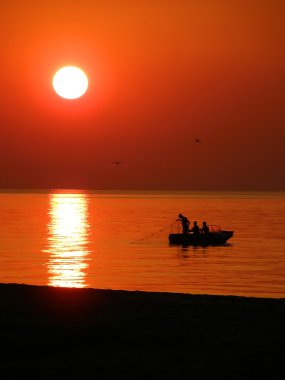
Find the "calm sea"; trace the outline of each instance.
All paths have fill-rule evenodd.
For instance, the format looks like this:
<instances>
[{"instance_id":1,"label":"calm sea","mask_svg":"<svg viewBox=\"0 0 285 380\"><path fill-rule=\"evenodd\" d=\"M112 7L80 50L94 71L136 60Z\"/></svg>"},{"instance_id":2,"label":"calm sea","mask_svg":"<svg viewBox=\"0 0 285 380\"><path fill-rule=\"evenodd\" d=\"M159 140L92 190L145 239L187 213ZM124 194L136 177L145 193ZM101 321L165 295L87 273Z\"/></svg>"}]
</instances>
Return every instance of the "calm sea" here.
<instances>
[{"instance_id":1,"label":"calm sea","mask_svg":"<svg viewBox=\"0 0 285 380\"><path fill-rule=\"evenodd\" d=\"M69 287L87 287L105 289L114 289L220 295L234 295L283 298L285 293L285 193L264 192L260 193L140 192L51 191L47 192L1 192L0 197L0 282ZM168 245L168 233L177 229L176 220L178 213L183 213L191 220L220 226L226 230L234 230L234 236L226 247L181 247Z\"/></svg>"}]
</instances>

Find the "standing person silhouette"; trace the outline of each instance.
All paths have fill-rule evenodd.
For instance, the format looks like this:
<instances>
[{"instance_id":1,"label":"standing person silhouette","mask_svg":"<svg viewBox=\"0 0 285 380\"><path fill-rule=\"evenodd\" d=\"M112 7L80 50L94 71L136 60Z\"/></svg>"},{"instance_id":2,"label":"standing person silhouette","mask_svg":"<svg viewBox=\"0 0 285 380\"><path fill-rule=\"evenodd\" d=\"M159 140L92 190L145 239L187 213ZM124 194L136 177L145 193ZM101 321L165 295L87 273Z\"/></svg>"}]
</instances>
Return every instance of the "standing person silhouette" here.
<instances>
[{"instance_id":1,"label":"standing person silhouette","mask_svg":"<svg viewBox=\"0 0 285 380\"><path fill-rule=\"evenodd\" d=\"M188 217L186 217L181 214L178 215L179 218L177 219L181 222L183 231L182 232L183 234L187 234L189 231L190 221L186 218Z\"/></svg>"}]
</instances>

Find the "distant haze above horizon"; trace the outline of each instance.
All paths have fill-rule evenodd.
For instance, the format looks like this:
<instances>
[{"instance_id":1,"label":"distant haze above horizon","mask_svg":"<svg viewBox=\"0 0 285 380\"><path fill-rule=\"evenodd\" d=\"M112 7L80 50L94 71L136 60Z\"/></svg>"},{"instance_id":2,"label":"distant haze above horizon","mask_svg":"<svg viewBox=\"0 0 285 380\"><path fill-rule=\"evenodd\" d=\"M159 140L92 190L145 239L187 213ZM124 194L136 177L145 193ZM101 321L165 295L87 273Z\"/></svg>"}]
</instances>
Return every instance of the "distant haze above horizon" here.
<instances>
[{"instance_id":1,"label":"distant haze above horizon","mask_svg":"<svg viewBox=\"0 0 285 380\"><path fill-rule=\"evenodd\" d=\"M1 114L0 189L43 188L62 188L162 190L285 190L285 109L284 105L285 29L284 17L285 3L278 0L226 0L178 1L158 0L79 1L53 0L44 3L31 0L18 0L1 4L2 50L1 71ZM68 100L58 97L52 87L52 76L63 65L74 65L83 69L88 76L89 89L81 99Z\"/></svg>"}]
</instances>

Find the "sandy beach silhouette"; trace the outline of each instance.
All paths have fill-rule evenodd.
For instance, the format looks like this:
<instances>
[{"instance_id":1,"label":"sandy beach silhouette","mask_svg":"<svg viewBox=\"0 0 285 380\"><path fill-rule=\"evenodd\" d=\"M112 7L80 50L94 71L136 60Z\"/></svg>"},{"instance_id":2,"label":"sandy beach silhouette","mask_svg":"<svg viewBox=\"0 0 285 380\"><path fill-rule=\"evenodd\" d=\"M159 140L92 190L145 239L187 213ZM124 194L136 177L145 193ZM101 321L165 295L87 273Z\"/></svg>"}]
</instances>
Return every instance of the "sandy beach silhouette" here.
<instances>
[{"instance_id":1,"label":"sandy beach silhouette","mask_svg":"<svg viewBox=\"0 0 285 380\"><path fill-rule=\"evenodd\" d=\"M107 379L122 378L137 379L155 376L166 378L174 378L178 375L187 378L219 377L228 378L245 378L262 377L276 379L276 373L284 374L284 334L285 300L249 298L238 297L135 292L86 289L75 289L6 284L0 284L1 302L0 306L2 355L1 356L1 371L3 378L22 378L27 375L31 378L44 379L58 378L65 379L85 379L93 377Z\"/></svg>"}]
</instances>

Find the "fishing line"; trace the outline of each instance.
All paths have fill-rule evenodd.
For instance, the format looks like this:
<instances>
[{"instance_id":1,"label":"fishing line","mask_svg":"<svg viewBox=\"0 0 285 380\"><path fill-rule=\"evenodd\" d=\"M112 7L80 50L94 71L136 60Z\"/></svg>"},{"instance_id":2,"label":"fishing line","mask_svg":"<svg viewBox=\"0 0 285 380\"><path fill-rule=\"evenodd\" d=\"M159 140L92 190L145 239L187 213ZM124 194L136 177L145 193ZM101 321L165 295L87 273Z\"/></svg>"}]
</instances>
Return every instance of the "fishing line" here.
<instances>
[{"instance_id":1,"label":"fishing line","mask_svg":"<svg viewBox=\"0 0 285 380\"><path fill-rule=\"evenodd\" d=\"M143 241L147 239L151 238L156 235L157 235L162 232L166 230L167 229L171 231L172 234L173 228L176 224L177 227L177 221L174 222L173 222L169 225L168 225L153 233L145 236L136 240L130 242L131 244Z\"/></svg>"}]
</instances>

